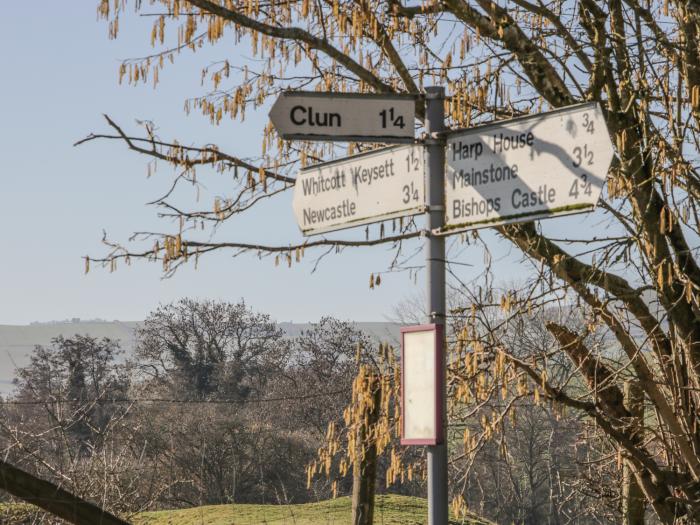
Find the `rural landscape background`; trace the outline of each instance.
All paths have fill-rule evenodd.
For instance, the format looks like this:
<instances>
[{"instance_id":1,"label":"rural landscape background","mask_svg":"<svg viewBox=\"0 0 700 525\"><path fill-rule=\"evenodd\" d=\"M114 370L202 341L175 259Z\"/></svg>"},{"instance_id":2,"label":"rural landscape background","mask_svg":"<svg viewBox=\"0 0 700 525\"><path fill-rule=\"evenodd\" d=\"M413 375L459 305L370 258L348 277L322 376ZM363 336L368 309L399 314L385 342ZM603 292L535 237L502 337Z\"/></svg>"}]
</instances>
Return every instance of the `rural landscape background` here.
<instances>
[{"instance_id":1,"label":"rural landscape background","mask_svg":"<svg viewBox=\"0 0 700 525\"><path fill-rule=\"evenodd\" d=\"M71 318L62 320L31 323L27 325L0 325L0 393L5 396L12 393L17 369L28 365L36 345L49 346L55 337L71 338L77 334L90 336L97 339L107 338L119 342L124 358L133 358L136 344L136 332L144 321L112 321ZM386 341L396 345L399 336L397 323L383 322L357 322L352 324L378 341ZM287 337L295 337L312 326L308 323L278 322L278 326Z\"/></svg>"},{"instance_id":2,"label":"rural landscape background","mask_svg":"<svg viewBox=\"0 0 700 525\"><path fill-rule=\"evenodd\" d=\"M350 519L348 499L332 504L325 501L351 491L352 479L308 475L308 466L318 461L318 449L328 441L329 423L342 426L346 407L353 404L352 394L359 361L379 359L384 343L396 348L400 323L351 323L328 318L309 324L275 323L268 315L252 311L245 303L183 300L157 308L144 322L119 322L68 320L19 326L0 325L3 378L2 431L7 444L6 458L62 485L68 480L74 491L89 499L107 501L111 510L143 523L160 523L159 519L181 522L259 523L284 519L300 523L344 523ZM497 448L485 447L470 469L471 512L462 513L466 523L487 523L487 518L543 520L589 506L616 516L615 479L590 478L585 458L594 452L577 440L584 427L575 419L561 419L550 407L525 405L519 427L508 429L513 444L507 457L501 457ZM384 523L421 523L425 508L421 450L401 449L394 433L389 456L380 460L377 474L379 494L393 494L389 499L378 496L376 512ZM0 507L7 522L51 521L49 514L20 505ZM400 453L404 462L415 463L415 474L400 475L387 490L383 484L391 478L392 456ZM191 513L144 514L144 510L193 508ZM248 507L244 504L284 505L280 507ZM570 498L573 490L580 491L577 499ZM316 507L290 506L310 503Z\"/></svg>"},{"instance_id":3,"label":"rural landscape background","mask_svg":"<svg viewBox=\"0 0 700 525\"><path fill-rule=\"evenodd\" d=\"M700 0L82 0L69 2L5 2L0 20L0 471L0 523L93 524L423 524L448 504L451 524L700 524ZM293 194L303 168L387 147L354 135L352 141L286 139L267 116L275 101L289 91L410 99L402 129L426 158L440 160L451 138L470 136L459 162L405 162L416 181L405 192L413 207L372 223L305 237L293 212ZM429 321L444 326L445 442L431 447L401 445L402 371L398 329ZM473 200L420 199L420 173L438 197L456 165ZM445 445L447 493L428 502L429 461ZM525 214L567 177L566 206ZM495 129L514 130L519 154L496 148ZM496 182L469 152L478 151L501 166ZM553 113L560 133L541 134L536 127ZM502 217L492 193L523 212ZM450 211L468 222L440 230ZM380 207L389 201L376 184L372 197ZM482 208L488 217L469 222ZM524 192L518 183L537 181Z\"/></svg>"}]
</instances>

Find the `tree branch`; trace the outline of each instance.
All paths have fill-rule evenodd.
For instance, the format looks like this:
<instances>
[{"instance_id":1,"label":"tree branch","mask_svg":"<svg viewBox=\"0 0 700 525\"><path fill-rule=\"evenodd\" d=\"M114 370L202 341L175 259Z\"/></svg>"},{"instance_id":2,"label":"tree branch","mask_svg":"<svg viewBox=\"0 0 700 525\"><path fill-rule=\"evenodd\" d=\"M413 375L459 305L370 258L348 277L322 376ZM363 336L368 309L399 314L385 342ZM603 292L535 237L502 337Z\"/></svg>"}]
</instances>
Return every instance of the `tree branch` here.
<instances>
[{"instance_id":1,"label":"tree branch","mask_svg":"<svg viewBox=\"0 0 700 525\"><path fill-rule=\"evenodd\" d=\"M340 51L325 39L320 38L303 29L295 27L277 27L265 24L235 11L227 9L208 0L185 0L190 4L194 5L203 11L218 16L242 26L276 38L300 41L306 43L312 48L322 52L342 65L380 93L391 93L395 90L389 85L381 81L381 79L362 66L346 54Z\"/></svg>"}]
</instances>

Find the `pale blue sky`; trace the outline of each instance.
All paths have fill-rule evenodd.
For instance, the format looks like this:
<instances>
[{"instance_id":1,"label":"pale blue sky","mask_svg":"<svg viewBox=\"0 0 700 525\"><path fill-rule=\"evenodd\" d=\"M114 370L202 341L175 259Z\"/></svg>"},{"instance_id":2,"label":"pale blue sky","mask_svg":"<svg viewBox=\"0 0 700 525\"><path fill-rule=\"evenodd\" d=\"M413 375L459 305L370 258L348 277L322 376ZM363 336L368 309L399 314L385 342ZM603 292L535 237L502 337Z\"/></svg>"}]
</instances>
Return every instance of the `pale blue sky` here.
<instances>
[{"instance_id":1,"label":"pale blue sky","mask_svg":"<svg viewBox=\"0 0 700 525\"><path fill-rule=\"evenodd\" d=\"M138 262L113 274L97 268L84 277L81 256L104 254L100 241L103 228L115 239L124 240L135 230L169 229L145 203L159 196L168 184L170 173L164 168L147 181L144 160L115 142L101 142L74 148L72 144L92 131L107 131L100 114L107 113L134 132L136 119L155 120L163 137L201 143L214 142L227 151L242 156L259 154L261 131L268 118L262 109L243 123L229 123L214 129L203 116L183 114L183 99L203 93L198 74L202 65L227 57L225 45L193 56L186 54L163 73L158 91L147 85L136 88L117 85L119 59L149 54L150 20L124 19L119 40L109 41L104 23L96 21L96 0L57 2L45 0L37 2L7 3L0 18L0 101L0 217L3 226L0 235L0 324L20 324L74 317L131 320L142 319L155 305L185 296L234 300L244 298L256 309L272 314L277 320L310 321L325 315L365 321L384 320L399 301L422 293L423 275L414 283L407 273L387 275L375 291L368 288L369 274L386 268L393 254L385 248L361 249L326 258L315 274L310 260L289 270L247 255L232 259L227 252L203 258L197 271L189 267L162 281L160 265ZM237 220L218 237L292 243L300 238L291 210L291 196L277 200L256 214ZM518 255L505 246L494 247L496 254L506 254L502 265L507 282L517 277ZM592 224L596 219L579 217L559 220L558 228ZM460 261L481 264L482 252L461 252ZM476 270L460 267L467 277Z\"/></svg>"}]
</instances>

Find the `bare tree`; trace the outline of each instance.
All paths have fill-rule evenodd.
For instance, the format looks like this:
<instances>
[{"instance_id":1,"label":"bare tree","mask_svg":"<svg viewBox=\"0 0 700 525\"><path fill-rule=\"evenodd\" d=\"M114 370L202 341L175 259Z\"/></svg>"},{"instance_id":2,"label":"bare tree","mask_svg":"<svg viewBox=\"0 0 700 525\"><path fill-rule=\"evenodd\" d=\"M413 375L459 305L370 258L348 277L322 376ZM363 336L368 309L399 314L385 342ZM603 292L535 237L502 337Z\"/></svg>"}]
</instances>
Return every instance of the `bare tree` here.
<instances>
[{"instance_id":1,"label":"bare tree","mask_svg":"<svg viewBox=\"0 0 700 525\"><path fill-rule=\"evenodd\" d=\"M152 377L166 381L171 392L200 399L219 397L244 400L254 391L259 394L263 390L265 379L283 356L282 331L270 319L268 315L254 313L242 301L236 304L212 301L183 300L162 306L149 315L137 333L137 356L143 370Z\"/></svg>"},{"instance_id":2,"label":"bare tree","mask_svg":"<svg viewBox=\"0 0 700 525\"><path fill-rule=\"evenodd\" d=\"M15 395L1 404L0 442L5 460L37 480L22 481L22 472L18 471L7 478L9 492L25 499L32 486L42 490L35 494L39 505L53 485L66 492L58 499L64 501L56 509L59 516L67 516L60 506L70 506L82 499L96 502L104 509L121 514L148 507L157 496L160 486L151 473L137 479L132 473L138 469L138 456L133 455L140 445L131 431L130 413L132 406L127 397L130 387L131 375L127 364L119 360L120 350L117 342L107 339L98 340L89 336L77 335L71 338L56 337L50 347L36 346L29 365L18 370ZM84 511L95 516L94 509ZM50 505L46 509L53 512Z\"/></svg>"},{"instance_id":3,"label":"bare tree","mask_svg":"<svg viewBox=\"0 0 700 525\"><path fill-rule=\"evenodd\" d=\"M696 0L537 0L442 0L417 4L391 0L303 0L297 3L220 0L162 0L155 3L131 2L137 12L154 16L151 44L160 47L150 57L123 62L120 74L131 83L158 81L158 74L178 53L218 42L231 43L230 59L204 67L202 74L213 90L187 103L187 109L202 111L215 124L226 118L238 118L284 89L309 87L333 91L418 93L426 82L445 84L449 93L450 127L462 127L586 101L599 102L618 154L610 170L597 229L556 237L535 223L496 227L498 238L520 251L531 269L526 286L496 295L479 281L464 284L468 299L460 343L470 350L469 372L456 370L464 378L481 378L472 400L494 395L501 383L585 413L621 454L659 520L666 524L700 520L700 427L698 420L700 373L700 332L697 199L700 182L697 153L700 112L700 3ZM404 221L388 236L384 227L367 237L342 240L329 237L280 245L203 237L195 233L203 224L215 227L292 187L295 166L332 155L330 146L278 141L269 127L262 139L263 157L249 160L213 145L194 146L186 139L163 139L149 122L143 134L132 134L108 118L110 130L87 138L120 141L149 160L174 167L174 185L196 181L195 171L210 168L232 175L233 193L216 198L212 207L185 209L169 202L170 191L156 201L161 216L178 221L171 232L142 232L135 238L148 244L123 245L107 240L109 253L92 259L114 268L118 262L141 258L160 261L168 272L209 252L228 250L269 256L290 265L316 247L328 250L390 243L401 251L421 232L418 221ZM549 350L525 361L501 338L502 332L519 318L555 304L579 307L585 322L572 328L554 318L545 322L551 336ZM639 381L655 419L641 433L624 402L621 387L630 375ZM115 38L129 2L100 1L98 8ZM548 362L557 355L571 359L574 372L562 382L548 377ZM589 336L606 330L621 353L612 359ZM483 433L491 435L504 414L489 413ZM509 315L494 325L485 311L500 308ZM246 63L239 50L250 46L258 61ZM166 46L165 39L176 32L178 41ZM465 380L461 393L472 388Z\"/></svg>"}]
</instances>

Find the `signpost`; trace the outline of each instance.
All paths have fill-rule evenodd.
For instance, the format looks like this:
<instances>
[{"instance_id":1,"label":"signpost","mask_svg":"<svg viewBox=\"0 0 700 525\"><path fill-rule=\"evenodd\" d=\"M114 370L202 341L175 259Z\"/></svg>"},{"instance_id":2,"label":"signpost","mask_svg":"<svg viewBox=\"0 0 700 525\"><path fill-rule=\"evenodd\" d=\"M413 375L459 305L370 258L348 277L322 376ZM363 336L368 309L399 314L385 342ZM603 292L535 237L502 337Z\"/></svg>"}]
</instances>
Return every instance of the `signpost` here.
<instances>
[{"instance_id":1,"label":"signpost","mask_svg":"<svg viewBox=\"0 0 700 525\"><path fill-rule=\"evenodd\" d=\"M423 147L416 145L391 147L312 166L302 170L295 181L293 208L299 227L306 236L419 213L425 208Z\"/></svg>"},{"instance_id":2,"label":"signpost","mask_svg":"<svg viewBox=\"0 0 700 525\"><path fill-rule=\"evenodd\" d=\"M444 207L445 189L445 144L443 135L445 128L445 91L443 87L427 87L426 92L426 117L425 126L427 135L426 141L426 202L428 207L425 216L425 227L429 232L442 229L445 217ZM436 398L442 405L440 411L440 429L436 443L427 447L428 501L428 525L448 525L448 459L446 439L447 418L446 399L446 383L443 375L446 368L446 358L444 344L440 344L436 349L438 366L441 370L441 379L436 385ZM429 233L425 238L426 284L427 308L428 323L436 325L436 330L444 333L446 310L445 237Z\"/></svg>"},{"instance_id":3,"label":"signpost","mask_svg":"<svg viewBox=\"0 0 700 525\"><path fill-rule=\"evenodd\" d=\"M447 141L446 208L446 221L443 231L447 233L507 223L529 221L540 218L591 211L597 203L614 153L602 112L597 103L587 103L532 116L494 123L450 134Z\"/></svg>"},{"instance_id":4,"label":"signpost","mask_svg":"<svg viewBox=\"0 0 700 525\"><path fill-rule=\"evenodd\" d=\"M428 525L447 525L448 517L445 369L446 361L443 337L445 321L445 235L470 229L590 211L596 206L614 152L602 112L596 103L581 104L541 114L445 133L444 87L426 88L425 137L420 145L396 146L305 168L296 179L293 206L298 223L305 236L425 212L425 237L428 325L402 329L402 444L428 445ZM282 94L269 114L281 137L311 140L345 140L392 143L414 142L415 96L406 96L291 92Z\"/></svg>"},{"instance_id":5,"label":"signpost","mask_svg":"<svg viewBox=\"0 0 700 525\"><path fill-rule=\"evenodd\" d=\"M283 92L271 108L269 116L279 135L285 139L397 143L412 143L414 139L414 126L416 95L384 94L351 94L312 92Z\"/></svg>"}]
</instances>

